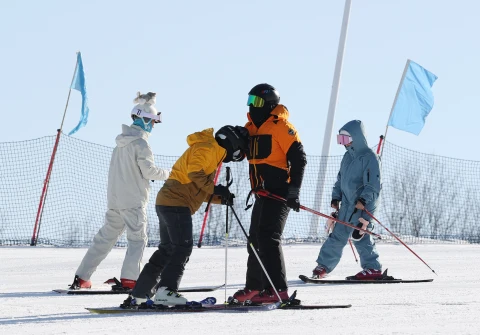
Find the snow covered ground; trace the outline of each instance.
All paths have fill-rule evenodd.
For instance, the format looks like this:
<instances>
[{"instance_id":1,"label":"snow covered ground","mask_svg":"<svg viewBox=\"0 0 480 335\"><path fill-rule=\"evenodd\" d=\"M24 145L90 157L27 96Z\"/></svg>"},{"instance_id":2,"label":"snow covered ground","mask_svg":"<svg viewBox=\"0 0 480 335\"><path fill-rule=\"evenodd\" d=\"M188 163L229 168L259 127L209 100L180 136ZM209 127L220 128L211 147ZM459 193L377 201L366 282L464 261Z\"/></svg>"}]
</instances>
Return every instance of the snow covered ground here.
<instances>
[{"instance_id":1,"label":"snow covered ground","mask_svg":"<svg viewBox=\"0 0 480 335\"><path fill-rule=\"evenodd\" d=\"M415 245L411 246L439 275L434 274L402 245L382 245L378 247L384 266L389 268L389 274L402 279L434 278L433 283L369 285L338 285L324 286L303 284L298 278L298 274L310 274L319 249L318 245L289 245L284 247L290 290L298 290L298 298L306 304L352 304L351 309L303 311L280 311L249 313L223 313L124 315L92 315L83 307L116 306L125 298L121 295L99 296L66 296L50 292L55 288L65 288L70 283L86 249L75 249L40 247L0 247L0 334L178 334L414 334L480 334L480 302L480 245ZM225 269L224 248L195 248L183 279L182 287L223 284ZM228 248L228 296L243 286L247 253L244 247ZM114 249L91 279L98 286L109 277L118 276L125 249ZM330 278L341 279L360 270L350 250L346 248L341 262ZM209 295L215 296L219 302L224 302L224 289L211 293L192 293L185 295L191 300L199 300ZM155 249L147 248L144 255L145 263Z\"/></svg>"}]
</instances>

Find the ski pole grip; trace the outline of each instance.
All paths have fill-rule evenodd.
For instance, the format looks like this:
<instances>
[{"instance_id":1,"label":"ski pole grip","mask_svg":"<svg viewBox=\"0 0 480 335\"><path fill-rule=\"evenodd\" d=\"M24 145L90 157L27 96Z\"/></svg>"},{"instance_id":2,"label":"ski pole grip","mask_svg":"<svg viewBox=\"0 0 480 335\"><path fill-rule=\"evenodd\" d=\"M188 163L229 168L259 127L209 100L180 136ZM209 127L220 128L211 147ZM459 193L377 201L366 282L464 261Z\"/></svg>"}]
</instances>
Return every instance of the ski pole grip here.
<instances>
[{"instance_id":1,"label":"ski pole grip","mask_svg":"<svg viewBox=\"0 0 480 335\"><path fill-rule=\"evenodd\" d=\"M231 178L231 172L230 167L227 166L226 169L226 177L227 185L230 180Z\"/></svg>"},{"instance_id":2,"label":"ski pole grip","mask_svg":"<svg viewBox=\"0 0 480 335\"><path fill-rule=\"evenodd\" d=\"M227 188L231 186L233 182L232 178L231 177L231 171L230 167L227 166L226 169L226 184Z\"/></svg>"}]
</instances>

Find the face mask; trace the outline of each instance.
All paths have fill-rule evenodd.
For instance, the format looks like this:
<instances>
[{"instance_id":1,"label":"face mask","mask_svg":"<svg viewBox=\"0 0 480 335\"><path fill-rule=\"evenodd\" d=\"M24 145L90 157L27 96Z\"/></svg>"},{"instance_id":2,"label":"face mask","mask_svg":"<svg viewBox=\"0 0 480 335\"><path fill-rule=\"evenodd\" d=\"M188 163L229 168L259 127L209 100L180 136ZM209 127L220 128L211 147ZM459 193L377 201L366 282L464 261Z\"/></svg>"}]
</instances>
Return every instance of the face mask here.
<instances>
[{"instance_id":1,"label":"face mask","mask_svg":"<svg viewBox=\"0 0 480 335\"><path fill-rule=\"evenodd\" d=\"M264 106L260 108L252 107L254 106L249 106L249 111L250 117L255 125L257 126L257 128L260 126L270 117L271 109L270 107Z\"/></svg>"},{"instance_id":2,"label":"face mask","mask_svg":"<svg viewBox=\"0 0 480 335\"><path fill-rule=\"evenodd\" d=\"M144 118L139 117L138 119L137 117L133 123L133 125L134 125L138 126L147 132L151 133L151 131L153 128L152 119L148 119L150 120L147 122L144 121Z\"/></svg>"}]
</instances>

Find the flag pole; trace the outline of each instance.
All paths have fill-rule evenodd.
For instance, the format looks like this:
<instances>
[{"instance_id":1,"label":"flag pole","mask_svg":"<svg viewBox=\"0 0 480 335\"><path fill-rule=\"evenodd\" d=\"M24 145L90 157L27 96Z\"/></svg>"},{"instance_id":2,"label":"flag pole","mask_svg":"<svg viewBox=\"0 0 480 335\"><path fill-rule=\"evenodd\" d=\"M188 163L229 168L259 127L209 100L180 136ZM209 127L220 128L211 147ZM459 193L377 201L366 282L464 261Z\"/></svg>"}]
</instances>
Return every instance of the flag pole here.
<instances>
[{"instance_id":1,"label":"flag pole","mask_svg":"<svg viewBox=\"0 0 480 335\"><path fill-rule=\"evenodd\" d=\"M71 92L71 88L77 71L78 63L78 51L77 54L77 58L75 68L72 79L64 112L60 128L57 130L57 134L54 146L49 164L47 171L46 177L44 180L44 184L41 195L37 212L35 223L30 245L32 246L36 246L39 232L40 230L40 225L47 194L48 192L48 187L53 166L53 165L57 150L67 110Z\"/></svg>"},{"instance_id":2,"label":"flag pole","mask_svg":"<svg viewBox=\"0 0 480 335\"><path fill-rule=\"evenodd\" d=\"M390 114L388 119L386 128L385 133L383 137L383 145L381 149L380 155L380 159L381 158L383 154L383 150L385 143L387 135L388 129L388 124L393 113L402 85L404 80L411 61L412 60L408 59L407 60L401 79L392 105Z\"/></svg>"},{"instance_id":3,"label":"flag pole","mask_svg":"<svg viewBox=\"0 0 480 335\"><path fill-rule=\"evenodd\" d=\"M327 167L330 146L333 129L334 120L339 89L342 66L347 34L348 26L351 4L352 0L346 0L344 10L336 61L334 75L331 93L323 142L322 153L322 163L320 167L317 179L317 184L314 204L314 208L320 209L322 199ZM319 218L316 216L312 216L310 227L309 236L317 236L318 224Z\"/></svg>"},{"instance_id":4,"label":"flag pole","mask_svg":"<svg viewBox=\"0 0 480 335\"><path fill-rule=\"evenodd\" d=\"M70 88L68 94L65 108L62 120L61 125L59 130L61 131L63 128L63 126L66 114L67 111L72 88L73 82L75 78L75 75L77 71L78 65L78 57L79 51L75 54L77 54L77 59L74 72L72 78Z\"/></svg>"}]
</instances>

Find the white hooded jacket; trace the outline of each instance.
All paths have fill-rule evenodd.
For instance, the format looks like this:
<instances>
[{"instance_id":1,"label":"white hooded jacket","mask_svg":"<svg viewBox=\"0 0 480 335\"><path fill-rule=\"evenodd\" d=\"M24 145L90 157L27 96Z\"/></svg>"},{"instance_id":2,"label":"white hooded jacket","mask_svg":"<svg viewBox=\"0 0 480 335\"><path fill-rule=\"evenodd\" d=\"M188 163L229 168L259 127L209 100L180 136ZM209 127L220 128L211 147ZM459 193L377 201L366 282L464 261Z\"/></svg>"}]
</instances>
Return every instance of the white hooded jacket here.
<instances>
[{"instance_id":1,"label":"white hooded jacket","mask_svg":"<svg viewBox=\"0 0 480 335\"><path fill-rule=\"evenodd\" d=\"M117 145L112 154L109 171L107 197L109 209L124 209L144 207L148 204L150 189L149 180L165 180L168 178L170 171L166 169L157 168L154 162L154 157L148 142L149 133L134 125L130 126L122 125L122 134L117 136L116 141Z\"/></svg>"}]
</instances>

